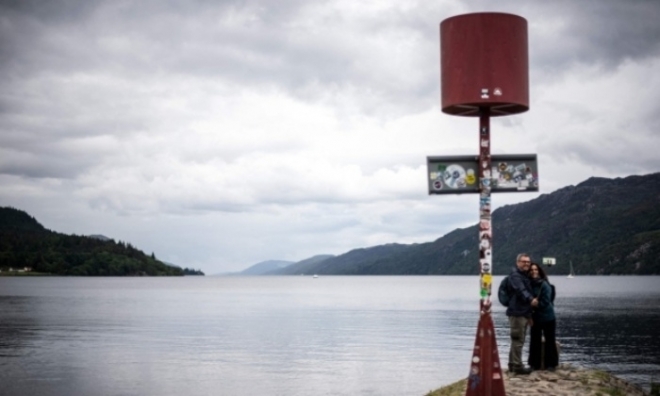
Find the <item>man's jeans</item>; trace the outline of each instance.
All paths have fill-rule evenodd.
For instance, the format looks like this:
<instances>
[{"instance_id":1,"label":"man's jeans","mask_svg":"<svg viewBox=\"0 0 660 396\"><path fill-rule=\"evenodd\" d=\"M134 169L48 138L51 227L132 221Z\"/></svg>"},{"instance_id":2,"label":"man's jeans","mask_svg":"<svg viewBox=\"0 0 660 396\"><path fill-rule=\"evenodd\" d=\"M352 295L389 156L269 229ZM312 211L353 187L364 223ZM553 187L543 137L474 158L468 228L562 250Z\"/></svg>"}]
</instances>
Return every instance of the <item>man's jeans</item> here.
<instances>
[{"instance_id":1,"label":"man's jeans","mask_svg":"<svg viewBox=\"0 0 660 396\"><path fill-rule=\"evenodd\" d=\"M525 317L519 317L509 316L511 346L509 356L509 371L520 369L524 367L522 359L522 352L525 341L528 319Z\"/></svg>"}]
</instances>

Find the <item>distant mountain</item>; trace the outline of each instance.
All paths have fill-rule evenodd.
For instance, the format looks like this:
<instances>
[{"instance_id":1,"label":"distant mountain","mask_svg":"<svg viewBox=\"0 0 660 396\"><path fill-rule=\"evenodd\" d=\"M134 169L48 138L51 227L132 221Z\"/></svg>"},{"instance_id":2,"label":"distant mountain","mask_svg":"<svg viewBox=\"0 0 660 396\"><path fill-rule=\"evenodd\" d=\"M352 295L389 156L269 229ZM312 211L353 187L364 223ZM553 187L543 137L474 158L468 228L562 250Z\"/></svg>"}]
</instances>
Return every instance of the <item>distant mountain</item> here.
<instances>
[{"instance_id":1,"label":"distant mountain","mask_svg":"<svg viewBox=\"0 0 660 396\"><path fill-rule=\"evenodd\" d=\"M286 267L294 263L291 261L273 260L268 261L260 262L251 266L237 274L242 275L263 275L269 272Z\"/></svg>"},{"instance_id":2,"label":"distant mountain","mask_svg":"<svg viewBox=\"0 0 660 396\"><path fill-rule=\"evenodd\" d=\"M264 274L269 275L282 275L305 274L314 274L314 269L320 264L324 261L334 257L333 255L317 255L312 257L289 265L285 267L280 269L275 269Z\"/></svg>"},{"instance_id":3,"label":"distant mountain","mask_svg":"<svg viewBox=\"0 0 660 396\"><path fill-rule=\"evenodd\" d=\"M168 266L156 259L153 253L149 256L128 243L95 237L67 235L48 230L24 211L8 207L0 207L0 268L5 272L10 268L31 268L32 272L60 275L96 276L183 275L183 269Z\"/></svg>"},{"instance_id":4,"label":"distant mountain","mask_svg":"<svg viewBox=\"0 0 660 396\"><path fill-rule=\"evenodd\" d=\"M495 274L507 274L514 264L516 255L521 252L529 252L536 261L544 257L555 257L558 264L547 271L551 274L567 274L571 261L577 274L660 274L660 172L648 175L613 179L591 178L575 186L569 186L549 194L544 194L530 201L502 207L493 212L493 265ZM410 245L393 244L353 250L344 254L301 267L293 266L272 273L286 274L363 275L421 275L478 274L478 233L477 225L463 229L457 229L432 242Z\"/></svg>"}]
</instances>

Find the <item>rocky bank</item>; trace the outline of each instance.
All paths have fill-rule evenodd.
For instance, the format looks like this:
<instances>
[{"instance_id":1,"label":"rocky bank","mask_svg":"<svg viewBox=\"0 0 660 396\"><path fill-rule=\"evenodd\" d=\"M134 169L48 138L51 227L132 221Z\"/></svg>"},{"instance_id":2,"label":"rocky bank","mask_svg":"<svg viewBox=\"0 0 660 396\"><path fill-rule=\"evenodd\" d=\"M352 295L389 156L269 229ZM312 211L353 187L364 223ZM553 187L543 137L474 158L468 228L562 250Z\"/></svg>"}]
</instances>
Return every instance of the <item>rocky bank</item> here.
<instances>
[{"instance_id":1,"label":"rocky bank","mask_svg":"<svg viewBox=\"0 0 660 396\"><path fill-rule=\"evenodd\" d=\"M582 368L562 363L555 372L545 371L535 371L528 375L519 375L511 374L505 371L504 375L505 389L508 396L536 395L571 396L644 396L651 395L640 387L625 381L607 372ZM467 378L455 383L430 392L425 396L462 396L466 394Z\"/></svg>"}]
</instances>

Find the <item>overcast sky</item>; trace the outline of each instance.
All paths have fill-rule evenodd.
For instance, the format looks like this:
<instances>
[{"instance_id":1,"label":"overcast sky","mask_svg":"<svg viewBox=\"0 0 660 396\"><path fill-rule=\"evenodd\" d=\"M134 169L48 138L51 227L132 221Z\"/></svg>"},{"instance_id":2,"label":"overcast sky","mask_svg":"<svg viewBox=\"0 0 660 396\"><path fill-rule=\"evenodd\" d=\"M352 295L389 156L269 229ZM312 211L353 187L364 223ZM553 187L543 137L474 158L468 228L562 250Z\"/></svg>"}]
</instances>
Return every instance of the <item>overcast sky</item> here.
<instances>
[{"instance_id":1,"label":"overcast sky","mask_svg":"<svg viewBox=\"0 0 660 396\"><path fill-rule=\"evenodd\" d=\"M248 0L242 1L0 0L0 205L26 210L48 229L69 234L100 234L130 243L164 261L201 269L208 274L237 271L269 259L296 261L318 254L342 254L352 249L388 243L420 243L434 240L454 229L478 222L478 196L428 196L425 157L429 155L465 155L478 153L478 120L445 115L440 111L439 22L448 17L469 12L498 11L515 13L529 20L530 112L492 120L492 154L538 153L541 195L595 176L613 177L660 172L660 1L653 0L520 2L516 1L352 1ZM536 193L494 194L493 207L535 199Z\"/></svg>"}]
</instances>

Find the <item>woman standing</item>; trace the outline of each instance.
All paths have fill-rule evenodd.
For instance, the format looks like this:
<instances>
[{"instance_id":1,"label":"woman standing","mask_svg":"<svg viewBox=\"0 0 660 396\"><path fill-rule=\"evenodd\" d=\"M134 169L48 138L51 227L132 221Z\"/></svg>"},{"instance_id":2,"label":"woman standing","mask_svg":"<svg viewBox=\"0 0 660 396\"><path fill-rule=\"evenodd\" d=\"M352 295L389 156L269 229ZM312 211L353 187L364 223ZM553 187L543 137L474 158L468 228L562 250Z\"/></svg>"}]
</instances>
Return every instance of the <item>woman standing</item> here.
<instances>
[{"instance_id":1,"label":"woman standing","mask_svg":"<svg viewBox=\"0 0 660 396\"><path fill-rule=\"evenodd\" d=\"M538 297L538 306L534 308L532 316L533 323L531 328L531 332L528 364L532 369L537 370L544 368L553 372L558 364L558 356L556 344L556 320L552 298L551 288L547 276L542 268L539 264L532 263L530 267L530 275L532 279L532 286L534 295ZM541 339L545 337L545 344Z\"/></svg>"}]
</instances>

